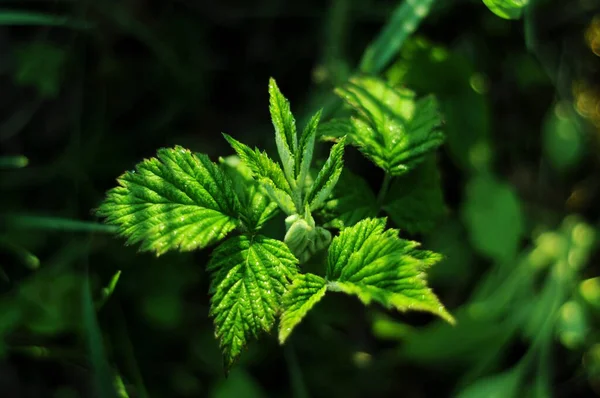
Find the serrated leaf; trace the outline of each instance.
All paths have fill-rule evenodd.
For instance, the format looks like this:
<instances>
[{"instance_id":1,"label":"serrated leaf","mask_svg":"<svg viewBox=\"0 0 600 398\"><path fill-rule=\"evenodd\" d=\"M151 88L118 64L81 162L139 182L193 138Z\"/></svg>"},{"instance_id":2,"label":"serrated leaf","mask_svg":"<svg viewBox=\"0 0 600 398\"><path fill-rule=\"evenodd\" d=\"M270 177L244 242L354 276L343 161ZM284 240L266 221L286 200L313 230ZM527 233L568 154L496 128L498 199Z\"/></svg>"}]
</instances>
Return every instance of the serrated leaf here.
<instances>
[{"instance_id":1,"label":"serrated leaf","mask_svg":"<svg viewBox=\"0 0 600 398\"><path fill-rule=\"evenodd\" d=\"M332 146L329 156L322 168L317 175L306 198L306 202L305 203L309 205L311 210L315 210L322 206L326 199L330 195L338 180L343 169L343 155L345 142L345 138L341 138L340 141Z\"/></svg>"},{"instance_id":2,"label":"serrated leaf","mask_svg":"<svg viewBox=\"0 0 600 398\"><path fill-rule=\"evenodd\" d=\"M338 118L334 118L325 123L320 124L318 128L318 133L319 137L322 141L337 142L341 138L345 136L347 137L347 144L353 144L352 139L354 128L354 126L351 119Z\"/></svg>"},{"instance_id":3,"label":"serrated leaf","mask_svg":"<svg viewBox=\"0 0 600 398\"><path fill-rule=\"evenodd\" d=\"M298 144L295 121L291 111L289 102L282 94L273 78L269 79L270 108L270 112L273 125L275 129L275 138L277 147L282 163L285 174L290 182L295 181L295 170L296 164L295 155L297 152Z\"/></svg>"},{"instance_id":4,"label":"serrated leaf","mask_svg":"<svg viewBox=\"0 0 600 398\"><path fill-rule=\"evenodd\" d=\"M322 212L322 216L326 219L325 226L341 229L345 227L352 226L363 219L376 216L378 212L377 200L371 188L364 179L344 169L341 174L340 178L331 195L325 203Z\"/></svg>"},{"instance_id":5,"label":"serrated leaf","mask_svg":"<svg viewBox=\"0 0 600 398\"><path fill-rule=\"evenodd\" d=\"M237 218L240 205L230 181L220 168L205 155L194 155L188 150L178 146L174 148L158 150L157 158L146 159L137 165L135 171L128 171L118 178L119 186L108 191L106 198L97 211L98 215L106 218L107 223L118 227L118 233L127 238L128 244L141 242L140 251L154 251L158 256L169 250L188 251L208 246L222 239L239 224Z\"/></svg>"},{"instance_id":6,"label":"serrated leaf","mask_svg":"<svg viewBox=\"0 0 600 398\"><path fill-rule=\"evenodd\" d=\"M221 160L221 166L232 181L235 190L241 203L241 212L244 223L250 230L255 231L259 230L263 225L267 221L277 214L278 208L277 203L271 200L268 195L263 193L258 182L253 179L251 170L242 162L238 156L233 155Z\"/></svg>"},{"instance_id":7,"label":"serrated leaf","mask_svg":"<svg viewBox=\"0 0 600 398\"><path fill-rule=\"evenodd\" d=\"M297 275L292 284L289 290L283 297L283 312L281 316L279 328L279 341L282 345L293 330L302 320L306 315L324 296L326 292L326 282L322 277L309 273Z\"/></svg>"},{"instance_id":8,"label":"serrated leaf","mask_svg":"<svg viewBox=\"0 0 600 398\"><path fill-rule=\"evenodd\" d=\"M301 136L298 150L296 158L296 174L297 178L296 181L298 189L301 193L309 175L314 149L316 134L322 111L319 111L312 117L306 126Z\"/></svg>"},{"instance_id":9,"label":"serrated leaf","mask_svg":"<svg viewBox=\"0 0 600 398\"><path fill-rule=\"evenodd\" d=\"M330 246L328 252L326 276L328 280L337 280L340 276L344 265L348 262L351 255L355 252L359 251L364 243L371 235L384 232L386 219L380 218L372 218L361 221L351 228L344 228L337 237L335 237Z\"/></svg>"},{"instance_id":10,"label":"serrated leaf","mask_svg":"<svg viewBox=\"0 0 600 398\"><path fill-rule=\"evenodd\" d=\"M335 121L333 125L323 127L326 138L334 138L337 134L333 130L338 129L349 134L351 144L356 146L367 158L393 176L402 175L423 161L425 155L436 149L444 142L444 135L439 129L441 123L437 102L431 95L416 101L414 92L406 89L394 88L381 79L374 77L353 78L346 86L336 89L336 93L355 110L355 116L350 119L350 123L342 123Z\"/></svg>"},{"instance_id":11,"label":"serrated leaf","mask_svg":"<svg viewBox=\"0 0 600 398\"><path fill-rule=\"evenodd\" d=\"M400 311L415 310L427 311L437 315L449 322L455 322L426 283L424 270L441 259L439 254L428 251L418 250L419 243L400 239L397 230L393 229L384 230L386 219L366 219L349 228L344 229L332 242L329 249L327 269L328 290L340 291L357 296L365 305L375 301L388 308L393 308Z\"/></svg>"},{"instance_id":12,"label":"serrated leaf","mask_svg":"<svg viewBox=\"0 0 600 398\"><path fill-rule=\"evenodd\" d=\"M223 134L225 138L230 144L244 163L249 167L255 179L267 193L271 199L277 203L282 210L288 214L295 214L297 210L292 198L292 190L280 166L275 162L269 158L267 154L258 150L257 148L253 150L246 145L236 140L227 134Z\"/></svg>"},{"instance_id":13,"label":"serrated leaf","mask_svg":"<svg viewBox=\"0 0 600 398\"><path fill-rule=\"evenodd\" d=\"M257 338L261 331L268 332L273 328L281 300L282 295L288 290L288 286L296 274L298 261L283 242L259 235L253 236L242 235L228 240L216 248L207 267L212 274L211 290L213 294L210 313L214 318L216 336L219 340L224 356L227 369L233 364L250 338Z\"/></svg>"},{"instance_id":14,"label":"serrated leaf","mask_svg":"<svg viewBox=\"0 0 600 398\"><path fill-rule=\"evenodd\" d=\"M402 48L399 60L386 73L388 81L393 85L404 85L424 93L434 93L440 102L440 109L444 117L444 132L447 138L445 146L452 159L458 166L472 171L485 169L492 155L492 148L490 144L491 116L488 96L480 90L474 91L473 82L482 77L472 63L466 58L439 45L429 42L420 36L406 41ZM514 67L514 69L527 69Z\"/></svg>"},{"instance_id":15,"label":"serrated leaf","mask_svg":"<svg viewBox=\"0 0 600 398\"><path fill-rule=\"evenodd\" d=\"M395 178L386 197L386 201L383 208L400 229L413 233L422 233L430 231L446 212L442 188L438 169L434 157L430 157L415 169L402 176Z\"/></svg>"}]
</instances>

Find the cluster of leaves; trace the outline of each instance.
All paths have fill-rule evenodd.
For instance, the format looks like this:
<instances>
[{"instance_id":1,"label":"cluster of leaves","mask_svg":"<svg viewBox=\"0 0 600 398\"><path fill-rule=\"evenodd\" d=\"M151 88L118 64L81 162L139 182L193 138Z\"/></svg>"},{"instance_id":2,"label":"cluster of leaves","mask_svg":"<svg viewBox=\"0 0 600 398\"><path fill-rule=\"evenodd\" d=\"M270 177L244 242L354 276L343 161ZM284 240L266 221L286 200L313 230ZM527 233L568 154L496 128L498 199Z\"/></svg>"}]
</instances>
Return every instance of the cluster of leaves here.
<instances>
[{"instance_id":1,"label":"cluster of leaves","mask_svg":"<svg viewBox=\"0 0 600 398\"><path fill-rule=\"evenodd\" d=\"M182 147L160 149L155 158L145 160L118 178L119 185L110 190L97 212L131 243L141 243L140 249L160 255L170 250L188 251L206 247L224 241L213 250L207 269L212 273L210 314L214 317L216 335L224 354L226 367L230 367L251 338L272 330L280 314L279 340L283 344L294 328L328 290L355 295L364 303L376 302L386 307L404 311L411 309L432 312L452 323L452 318L426 284L424 270L441 259L438 254L418 249L419 243L399 238L397 229L385 229L386 219L361 216L345 223L339 235L332 239L329 231L315 223L312 213L327 208L339 218L340 211L336 208L334 188L342 175L344 146L346 139L391 176L402 175L425 160L425 155L440 145L443 139L433 98L414 101L414 94L394 88L375 78L361 78L340 91L356 109L360 116L330 122L327 129L337 140L320 170L313 178L311 166L321 112L314 114L298 138L295 121L288 102L272 78L269 84L270 110L280 162L273 161L265 152L249 147L229 136L224 136L239 156L222 159L219 165L211 161L207 155L194 153ZM280 211L285 212L287 231L282 241L260 234L263 225ZM325 277L299 271L298 265L305 262L318 251L327 248ZM374 209L379 205L374 196L369 206Z\"/></svg>"}]
</instances>

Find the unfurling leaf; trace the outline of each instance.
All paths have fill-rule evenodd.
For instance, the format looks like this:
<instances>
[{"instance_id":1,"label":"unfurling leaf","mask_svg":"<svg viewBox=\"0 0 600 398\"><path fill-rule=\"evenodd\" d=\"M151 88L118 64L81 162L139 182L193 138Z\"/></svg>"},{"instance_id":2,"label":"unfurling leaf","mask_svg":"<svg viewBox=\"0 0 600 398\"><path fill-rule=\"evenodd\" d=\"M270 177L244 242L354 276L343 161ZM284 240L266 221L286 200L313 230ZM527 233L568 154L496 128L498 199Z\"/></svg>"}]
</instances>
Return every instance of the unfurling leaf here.
<instances>
[{"instance_id":1,"label":"unfurling leaf","mask_svg":"<svg viewBox=\"0 0 600 398\"><path fill-rule=\"evenodd\" d=\"M228 240L214 250L207 268L212 274L211 290L213 294L210 313L214 318L216 336L220 342L227 368L229 368L241 353L250 338L257 338L261 331L268 332L273 328L283 295L296 274L298 261L283 242L259 235L253 236L242 235Z\"/></svg>"},{"instance_id":2,"label":"unfurling leaf","mask_svg":"<svg viewBox=\"0 0 600 398\"><path fill-rule=\"evenodd\" d=\"M307 205L304 215L297 214L287 217L285 221L287 230L284 241L288 246L294 255L299 259L302 264L318 251L327 247L331 241L331 233L325 229L316 225L309 209Z\"/></svg>"},{"instance_id":3,"label":"unfurling leaf","mask_svg":"<svg viewBox=\"0 0 600 398\"><path fill-rule=\"evenodd\" d=\"M253 179L251 170L242 162L238 156L233 155L220 160L223 169L232 181L235 190L241 203L241 217L244 223L250 230L255 231L259 230L263 225L267 221L277 214L278 208L277 203L271 200L268 195L263 193L258 182Z\"/></svg>"},{"instance_id":4,"label":"unfurling leaf","mask_svg":"<svg viewBox=\"0 0 600 398\"><path fill-rule=\"evenodd\" d=\"M321 207L333 190L339 178L343 168L343 156L345 141L345 137L342 137L339 142L332 146L329 156L322 168L315 179L310 191L306 198L306 204L310 205L310 210L315 210Z\"/></svg>"},{"instance_id":5,"label":"unfurling leaf","mask_svg":"<svg viewBox=\"0 0 600 398\"><path fill-rule=\"evenodd\" d=\"M282 312L279 328L279 339L280 345L284 343L293 330L302 320L306 315L324 296L326 292L326 282L322 277L309 273L297 275L292 284L289 290L283 297L283 314Z\"/></svg>"},{"instance_id":6,"label":"unfurling leaf","mask_svg":"<svg viewBox=\"0 0 600 398\"><path fill-rule=\"evenodd\" d=\"M292 190L289 183L279 165L268 157L266 153L262 152L257 149L253 150L249 147L224 133L225 138L236 152L241 159L250 169L254 177L265 190L271 199L275 201L284 212L290 215L298 212L292 198Z\"/></svg>"},{"instance_id":7,"label":"unfurling leaf","mask_svg":"<svg viewBox=\"0 0 600 398\"><path fill-rule=\"evenodd\" d=\"M402 175L424 160L425 155L436 149L444 142L444 135L439 129L441 123L437 102L431 95L416 101L414 92L406 89L394 88L381 79L373 77L353 78L346 86L336 89L336 93L355 111L355 115L349 121L335 120L321 127L321 134L325 140L334 140L342 134L348 134L349 142L357 147L367 158L393 176Z\"/></svg>"},{"instance_id":8,"label":"unfurling leaf","mask_svg":"<svg viewBox=\"0 0 600 398\"><path fill-rule=\"evenodd\" d=\"M438 262L442 257L434 252L418 250L419 243L398 238L398 231L394 229L385 230L385 219L366 219L349 228L345 228L332 242L329 248L327 267L328 290L344 292L356 296L365 304L375 301L384 306L402 311L413 310L427 311L437 315L449 322L454 322L453 317L447 312L433 292L427 287L424 270Z\"/></svg>"},{"instance_id":9,"label":"unfurling leaf","mask_svg":"<svg viewBox=\"0 0 600 398\"><path fill-rule=\"evenodd\" d=\"M128 244L142 242L140 251L154 251L158 256L169 250L188 251L208 246L222 239L239 224L238 216L240 209L240 204L229 179L205 154L194 155L190 151L180 147L169 149L160 149L157 154L157 158L146 159L137 165L135 171L128 171L118 178L119 186L108 191L106 199L97 210L98 215L106 218L107 223L118 227L118 233L127 238Z\"/></svg>"},{"instance_id":10,"label":"unfurling leaf","mask_svg":"<svg viewBox=\"0 0 600 398\"><path fill-rule=\"evenodd\" d=\"M303 132L300 141L298 151L296 158L296 172L297 178L296 182L299 190L302 191L305 183L309 175L311 162L313 157L314 147L317 129L321 115L321 111L319 111L310 119Z\"/></svg>"},{"instance_id":11,"label":"unfurling leaf","mask_svg":"<svg viewBox=\"0 0 600 398\"><path fill-rule=\"evenodd\" d=\"M269 81L270 107L270 112L273 125L275 129L275 139L277 147L283 166L284 171L288 181L294 181L296 176L295 171L296 164L295 155L297 152L298 144L295 121L291 111L289 102L282 94L273 78Z\"/></svg>"}]
</instances>

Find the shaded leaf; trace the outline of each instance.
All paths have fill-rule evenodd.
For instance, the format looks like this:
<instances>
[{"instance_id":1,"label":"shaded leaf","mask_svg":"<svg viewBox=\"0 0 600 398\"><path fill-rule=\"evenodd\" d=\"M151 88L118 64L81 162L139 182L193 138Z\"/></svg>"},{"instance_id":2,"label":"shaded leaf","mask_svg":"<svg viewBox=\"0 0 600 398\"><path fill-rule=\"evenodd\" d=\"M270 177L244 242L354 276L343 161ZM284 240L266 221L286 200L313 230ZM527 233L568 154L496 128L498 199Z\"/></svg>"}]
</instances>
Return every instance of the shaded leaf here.
<instances>
[{"instance_id":1,"label":"shaded leaf","mask_svg":"<svg viewBox=\"0 0 600 398\"><path fill-rule=\"evenodd\" d=\"M342 228L352 226L363 219L376 216L378 212L377 200L370 187L364 179L344 169L341 174L340 178L334 189L332 194L325 203L323 209L322 214L326 221L325 226L341 229Z\"/></svg>"},{"instance_id":2,"label":"shaded leaf","mask_svg":"<svg viewBox=\"0 0 600 398\"><path fill-rule=\"evenodd\" d=\"M41 97L48 98L56 97L60 89L64 65L67 58L67 52L61 48L55 46L49 43L39 41L35 41L18 47L15 54L17 63L14 74L15 80L19 85L35 87Z\"/></svg>"},{"instance_id":3,"label":"shaded leaf","mask_svg":"<svg viewBox=\"0 0 600 398\"><path fill-rule=\"evenodd\" d=\"M483 175L472 178L468 183L466 189L466 199L463 205L462 215L469 233L470 241L479 252L496 259L509 259L516 255L521 237L524 231L523 218L519 200L512 187L505 183L500 182L488 175Z\"/></svg>"},{"instance_id":4,"label":"shaded leaf","mask_svg":"<svg viewBox=\"0 0 600 398\"><path fill-rule=\"evenodd\" d=\"M386 202L383 208L398 227L411 233L421 233L430 231L445 213L445 209L443 193L439 174L434 157L431 157L412 171L395 179L386 197Z\"/></svg>"}]
</instances>

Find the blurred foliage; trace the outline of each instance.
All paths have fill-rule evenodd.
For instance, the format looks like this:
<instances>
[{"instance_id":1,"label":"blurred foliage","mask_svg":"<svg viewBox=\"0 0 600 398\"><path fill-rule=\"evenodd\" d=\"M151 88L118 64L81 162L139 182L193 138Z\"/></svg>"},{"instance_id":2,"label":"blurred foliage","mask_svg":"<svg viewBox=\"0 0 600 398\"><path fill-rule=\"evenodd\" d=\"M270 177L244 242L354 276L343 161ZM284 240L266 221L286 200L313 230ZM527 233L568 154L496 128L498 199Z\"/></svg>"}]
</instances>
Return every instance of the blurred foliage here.
<instances>
[{"instance_id":1,"label":"blurred foliage","mask_svg":"<svg viewBox=\"0 0 600 398\"><path fill-rule=\"evenodd\" d=\"M600 4L587 0L478 1L474 0L430 1L347 0L284 2L279 0L200 2L185 0L78 1L3 1L0 13L0 202L0 390L5 397L190 397L203 396L336 397L449 396L472 397L566 397L600 395L600 285L598 259L600 172ZM415 92L417 99L432 93L438 100L447 142L438 150L439 191L426 190L422 202L408 201L392 180L384 202L397 204L390 217L392 223L426 213L403 237L418 239L426 249L444 253L444 261L432 269L432 288L457 319L455 328L427 315L399 315L376 306L364 309L356 299L333 294L324 298L291 337L284 352L273 335L252 346L226 380L208 312L207 253L167 254L158 258L123 245L91 215L116 177L161 147L178 144L209 155L214 160L230 151L218 135L222 130L274 153L265 87L269 76L274 76L299 114L309 115L322 106L324 120L347 113L332 90L345 84L354 71L375 74ZM350 197L377 197L384 174L352 148L344 160L357 175L342 175L337 201ZM367 205L346 211L343 216L319 215L333 226L344 226L378 210ZM267 235L281 235L281 219L266 222ZM427 203L445 201L445 212L429 215Z\"/></svg>"}]
</instances>

